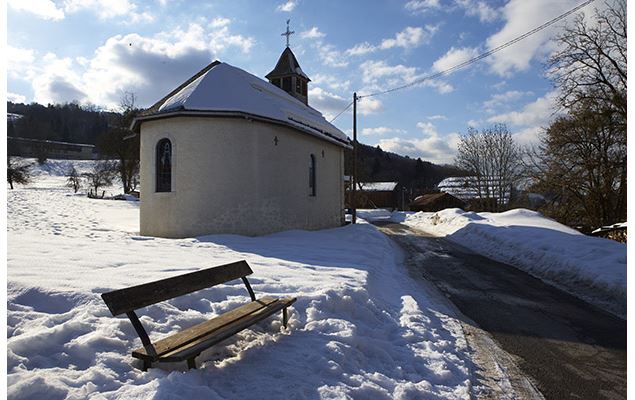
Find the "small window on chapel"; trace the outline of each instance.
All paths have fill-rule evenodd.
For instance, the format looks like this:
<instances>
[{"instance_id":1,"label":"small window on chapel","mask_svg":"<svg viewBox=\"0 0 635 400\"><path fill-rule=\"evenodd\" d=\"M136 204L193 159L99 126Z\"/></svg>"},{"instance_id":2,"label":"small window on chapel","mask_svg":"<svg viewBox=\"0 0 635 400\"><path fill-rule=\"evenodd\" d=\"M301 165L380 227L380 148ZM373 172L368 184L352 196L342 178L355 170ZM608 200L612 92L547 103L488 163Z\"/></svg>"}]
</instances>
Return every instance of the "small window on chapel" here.
<instances>
[{"instance_id":1,"label":"small window on chapel","mask_svg":"<svg viewBox=\"0 0 635 400\"><path fill-rule=\"evenodd\" d=\"M302 84L303 80L301 78L297 77L296 80L296 87L295 89L296 93L301 94L302 90Z\"/></svg>"},{"instance_id":2,"label":"small window on chapel","mask_svg":"<svg viewBox=\"0 0 635 400\"><path fill-rule=\"evenodd\" d=\"M304 96L307 96L307 82L306 80L302 80L302 90L301 94Z\"/></svg>"},{"instance_id":3,"label":"small window on chapel","mask_svg":"<svg viewBox=\"0 0 635 400\"><path fill-rule=\"evenodd\" d=\"M172 147L169 139L161 139L156 146L156 192L171 192L171 159Z\"/></svg>"},{"instance_id":4,"label":"small window on chapel","mask_svg":"<svg viewBox=\"0 0 635 400\"><path fill-rule=\"evenodd\" d=\"M316 196L316 164L315 157L312 153L310 156L309 173L309 196Z\"/></svg>"}]
</instances>

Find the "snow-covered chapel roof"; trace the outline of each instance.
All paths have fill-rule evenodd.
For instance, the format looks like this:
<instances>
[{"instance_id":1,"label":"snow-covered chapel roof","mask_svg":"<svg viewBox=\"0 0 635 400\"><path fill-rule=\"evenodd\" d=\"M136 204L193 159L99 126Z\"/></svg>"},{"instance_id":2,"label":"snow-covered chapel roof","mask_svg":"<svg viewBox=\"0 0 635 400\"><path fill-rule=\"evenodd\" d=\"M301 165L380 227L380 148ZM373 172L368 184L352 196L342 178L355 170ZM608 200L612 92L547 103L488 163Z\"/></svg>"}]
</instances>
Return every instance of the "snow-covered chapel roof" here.
<instances>
[{"instance_id":1,"label":"snow-covered chapel roof","mask_svg":"<svg viewBox=\"0 0 635 400\"><path fill-rule=\"evenodd\" d=\"M215 61L182 84L135 119L132 125L133 130L138 131L141 123L145 120L184 115L232 116L256 119L283 124L344 147L351 147L350 142L345 134L326 120L320 112L304 104L278 87L234 66L219 61Z\"/></svg>"}]
</instances>

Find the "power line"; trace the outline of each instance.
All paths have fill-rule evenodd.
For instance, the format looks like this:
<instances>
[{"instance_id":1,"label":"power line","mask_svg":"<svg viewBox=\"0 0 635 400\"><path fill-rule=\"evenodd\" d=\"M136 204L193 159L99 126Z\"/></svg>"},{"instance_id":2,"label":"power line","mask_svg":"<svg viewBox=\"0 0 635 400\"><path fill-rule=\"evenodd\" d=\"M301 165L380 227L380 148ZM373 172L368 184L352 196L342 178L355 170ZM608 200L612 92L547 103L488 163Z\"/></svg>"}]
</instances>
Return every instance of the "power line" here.
<instances>
[{"instance_id":1,"label":"power line","mask_svg":"<svg viewBox=\"0 0 635 400\"><path fill-rule=\"evenodd\" d=\"M495 48L481 54L475 57L447 69L431 75L426 76L404 85L366 95L360 95L358 98L371 97L396 91L416 85L424 81L436 78L445 75L450 74L455 71L481 60L510 46L546 28L574 13L582 8L595 1L596 0L588 0L568 11L537 27Z\"/></svg>"},{"instance_id":2,"label":"power line","mask_svg":"<svg viewBox=\"0 0 635 400\"><path fill-rule=\"evenodd\" d=\"M495 48L485 52L473 58L451 67L445 70L429 75L423 77L406 84L381 91L376 92L365 95L359 95L357 99L376 96L393 92L417 85L427 80L434 79L441 76L448 75L458 70L481 60L506 48L544 29L565 18L586 6L596 0L587 0L579 5L541 25ZM353 104L351 103L334 118L329 122L332 122L350 107Z\"/></svg>"},{"instance_id":3,"label":"power line","mask_svg":"<svg viewBox=\"0 0 635 400\"><path fill-rule=\"evenodd\" d=\"M331 123L336 119L343 113L349 109L353 104L352 100L344 109L337 114L334 118L329 121Z\"/></svg>"}]
</instances>

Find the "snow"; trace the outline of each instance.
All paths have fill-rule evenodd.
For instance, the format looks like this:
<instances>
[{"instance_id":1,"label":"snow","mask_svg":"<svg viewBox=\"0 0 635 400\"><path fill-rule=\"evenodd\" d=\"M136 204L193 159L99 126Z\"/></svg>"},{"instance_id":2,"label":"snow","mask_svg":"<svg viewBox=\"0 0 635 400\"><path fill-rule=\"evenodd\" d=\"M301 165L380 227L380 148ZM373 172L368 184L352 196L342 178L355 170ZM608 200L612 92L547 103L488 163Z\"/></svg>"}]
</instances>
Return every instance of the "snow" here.
<instances>
[{"instance_id":1,"label":"snow","mask_svg":"<svg viewBox=\"0 0 635 400\"><path fill-rule=\"evenodd\" d=\"M38 167L34 183L7 191L8 257L7 382L9 399L194 399L357 398L390 399L438 398L467 399L474 395L476 374L461 326L447 306L410 278L396 246L373 226L365 223L320 231L289 231L261 237L218 235L181 239L167 239L139 236L139 202L90 199L65 187L64 171L72 164L78 169L91 168L89 162L55 160ZM280 316L271 317L209 349L197 359L199 369L186 371L184 363L164 365L142 373L129 353L141 343L126 317L112 317L101 299L100 293L242 259L246 259L255 272L249 279L257 295L294 296L298 299L290 309L289 329L282 328ZM242 282L234 281L142 309L138 315L153 339L158 339L233 308L250 300ZM117 194L116 186L107 190Z\"/></svg>"},{"instance_id":2,"label":"snow","mask_svg":"<svg viewBox=\"0 0 635 400\"><path fill-rule=\"evenodd\" d=\"M362 191L393 191L396 187L398 183L396 182L363 182L359 184Z\"/></svg>"},{"instance_id":3,"label":"snow","mask_svg":"<svg viewBox=\"0 0 635 400\"><path fill-rule=\"evenodd\" d=\"M211 68L205 73L165 101L159 108L159 112L180 111L178 110L221 112L241 112L282 122L339 145L349 147L349 140L345 134L326 120L320 112L306 105L281 89L239 68L221 62Z\"/></svg>"},{"instance_id":4,"label":"snow","mask_svg":"<svg viewBox=\"0 0 635 400\"><path fill-rule=\"evenodd\" d=\"M430 233L445 237L487 257L516 266L543 280L555 285L583 299L619 316L626 317L626 271L627 261L625 245L611 240L584 235L536 212L524 209L516 209L501 213L481 213L467 212L455 208L433 213L421 212L404 216L406 224Z\"/></svg>"},{"instance_id":5,"label":"snow","mask_svg":"<svg viewBox=\"0 0 635 400\"><path fill-rule=\"evenodd\" d=\"M604 226L596 229L591 233L597 233L609 230L627 228L627 222L623 222L621 223L617 223L612 225Z\"/></svg>"}]
</instances>

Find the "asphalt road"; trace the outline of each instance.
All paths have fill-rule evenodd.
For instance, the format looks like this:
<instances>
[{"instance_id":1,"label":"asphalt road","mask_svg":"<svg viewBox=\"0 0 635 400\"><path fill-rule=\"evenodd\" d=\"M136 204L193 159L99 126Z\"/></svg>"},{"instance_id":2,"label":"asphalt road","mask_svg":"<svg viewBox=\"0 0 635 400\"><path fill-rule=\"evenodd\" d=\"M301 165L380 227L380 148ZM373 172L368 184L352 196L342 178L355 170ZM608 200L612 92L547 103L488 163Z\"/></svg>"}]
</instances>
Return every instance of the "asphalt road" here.
<instances>
[{"instance_id":1,"label":"asphalt road","mask_svg":"<svg viewBox=\"0 0 635 400\"><path fill-rule=\"evenodd\" d=\"M467 318L465 322L477 325L492 336L505 351L515 356L516 363L547 399L626 399L627 330L625 321L600 310L511 266L494 261L442 238L435 237L400 224L377 224L408 252L421 275L436 285Z\"/></svg>"}]
</instances>

